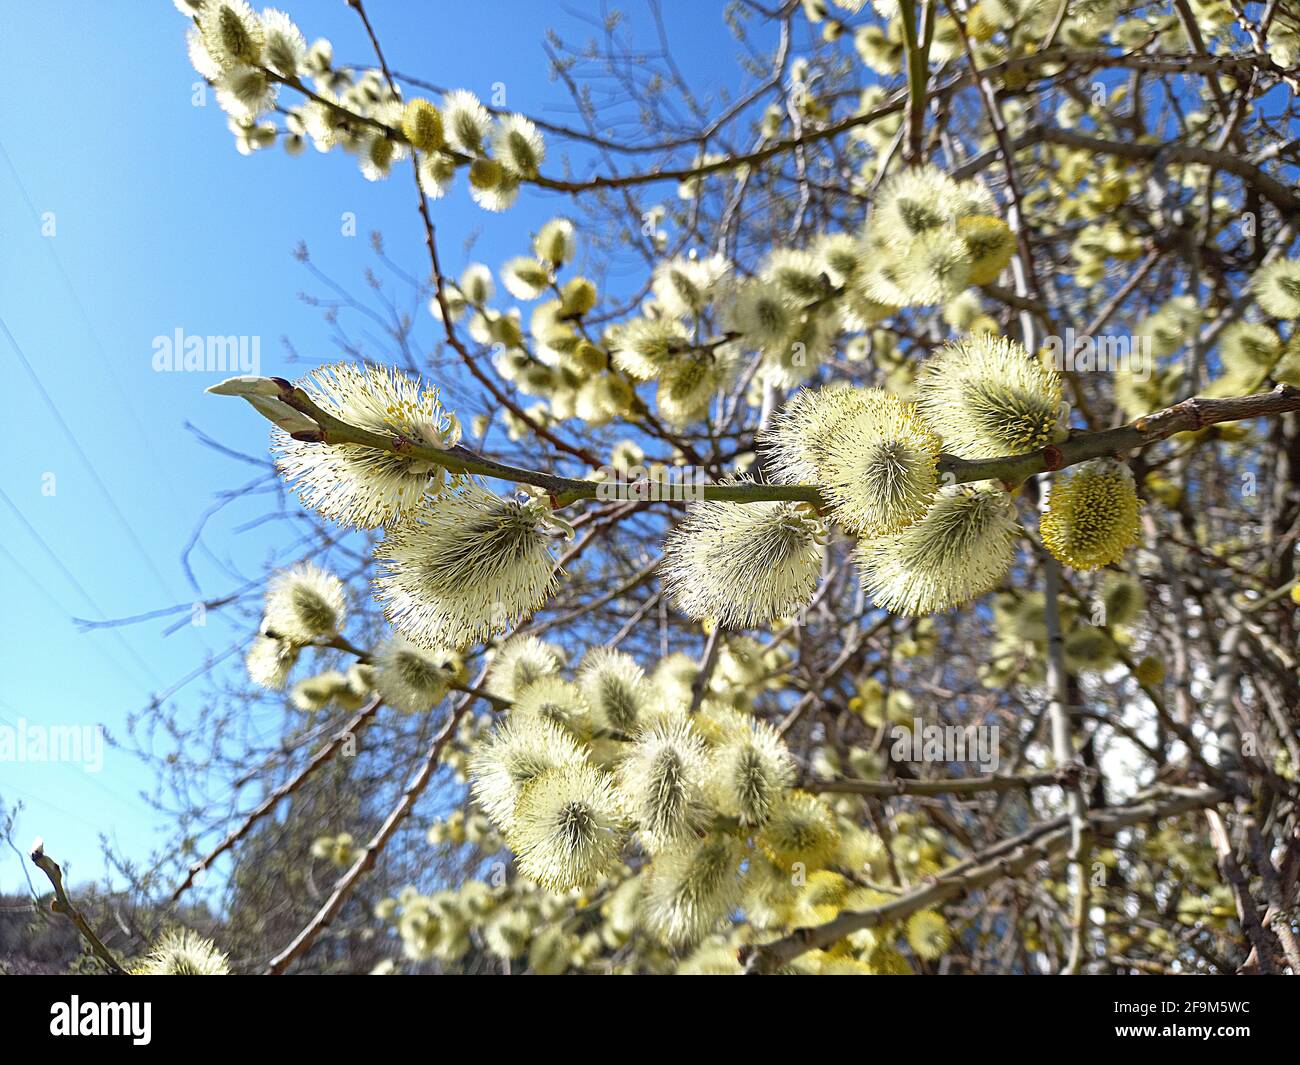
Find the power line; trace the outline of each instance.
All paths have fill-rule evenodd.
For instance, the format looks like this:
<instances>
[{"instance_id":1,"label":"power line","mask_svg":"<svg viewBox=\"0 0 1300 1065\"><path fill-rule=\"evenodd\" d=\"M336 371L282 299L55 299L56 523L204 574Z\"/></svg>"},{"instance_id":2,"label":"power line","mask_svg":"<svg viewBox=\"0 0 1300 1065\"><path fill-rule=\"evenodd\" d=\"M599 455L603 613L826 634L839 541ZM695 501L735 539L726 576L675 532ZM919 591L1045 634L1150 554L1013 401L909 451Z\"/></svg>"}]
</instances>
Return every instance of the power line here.
<instances>
[{"instance_id":1,"label":"power line","mask_svg":"<svg viewBox=\"0 0 1300 1065\"><path fill-rule=\"evenodd\" d=\"M150 554L123 513L92 462L38 376L24 352L17 342L4 319L0 316L0 327L29 377L39 392L47 407L72 445L132 543L171 601L179 600L154 562Z\"/></svg>"},{"instance_id":2,"label":"power line","mask_svg":"<svg viewBox=\"0 0 1300 1065\"><path fill-rule=\"evenodd\" d=\"M84 778L86 782L125 806L138 808L142 806L149 808L139 796L128 798L109 787L97 778L95 774L83 771L80 775ZM71 770L77 769L76 764L65 761L52 761L43 764L52 765ZM26 717L15 706L0 698L0 705L21 717ZM18 723L0 713L0 722L4 722L17 731L19 727ZM31 724L42 724L39 722L31 722Z\"/></svg>"},{"instance_id":3,"label":"power line","mask_svg":"<svg viewBox=\"0 0 1300 1065\"><path fill-rule=\"evenodd\" d=\"M141 440L146 442L145 450L161 479L176 493L177 489L165 465L158 461L155 449L147 445L151 436L131 403L130 392L123 384L117 372L115 363L109 356L95 329L70 277L59 256L52 239L43 242L100 357L100 361L117 391L123 407L133 422ZM4 145L0 140L0 152L35 222L39 224L42 218Z\"/></svg>"},{"instance_id":4,"label":"power line","mask_svg":"<svg viewBox=\"0 0 1300 1065\"><path fill-rule=\"evenodd\" d=\"M27 518L4 490L0 487L0 498L36 542L67 581L102 619L108 620L108 616L87 590L72 570L65 566L64 562L31 522ZM122 647L154 683L161 684L162 680L126 639L118 628L108 629ZM3 551L12 561L14 567L43 593L62 615L72 619L73 613L61 606L44 585L22 567L22 564L7 551ZM122 667L117 666L123 677L127 673ZM138 684L139 680L130 680L134 684ZM4 550L4 546L0 546L0 550ZM115 663L117 659L109 659Z\"/></svg>"}]
</instances>

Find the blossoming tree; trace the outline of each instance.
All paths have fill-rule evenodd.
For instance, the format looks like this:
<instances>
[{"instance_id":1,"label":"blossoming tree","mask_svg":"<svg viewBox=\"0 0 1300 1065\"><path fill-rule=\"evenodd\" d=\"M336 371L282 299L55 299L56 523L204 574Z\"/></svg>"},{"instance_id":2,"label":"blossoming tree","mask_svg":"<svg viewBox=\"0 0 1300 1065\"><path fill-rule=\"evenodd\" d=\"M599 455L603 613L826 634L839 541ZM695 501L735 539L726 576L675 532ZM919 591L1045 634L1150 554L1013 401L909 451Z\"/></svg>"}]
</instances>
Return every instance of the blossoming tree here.
<instances>
[{"instance_id":1,"label":"blossoming tree","mask_svg":"<svg viewBox=\"0 0 1300 1065\"><path fill-rule=\"evenodd\" d=\"M318 837L309 859L338 871L299 932L267 954L269 972L310 966L314 946L413 823L430 781L458 781L423 847L470 849L470 872L393 891L369 919L390 928L392 963L556 972L1300 972L1295 910L1300 863L1296 538L1300 528L1300 277L1295 106L1300 7L1293 3L827 0L729 5L734 32L753 58L749 92L711 110L693 97L688 119L665 118L665 88L620 80L652 131L617 143L582 85L583 59L556 43L552 63L577 100L580 129L490 108L467 90L437 91L385 62L381 26L351 0L372 65L346 68L283 13L228 0L181 0L193 65L214 87L240 151L345 152L376 182L402 183L429 254L414 282L442 334L442 352L425 366L383 351L350 351L296 380L234 377L209 391L242 398L271 423L270 452L284 484L323 527L364 532L365 562L345 579L309 560L271 576L246 663L252 683L314 715L338 715L337 734L195 863L185 884L331 760L345 737L387 717L427 722L418 748L383 753L410 776L367 831ZM435 235L440 210L503 212L535 192L569 204L498 268L446 262ZM632 254L640 267L629 293L598 282L601 258ZM950 741L992 737L992 763L975 766ZM368 580L384 621L350 625ZM448 405L446 380L469 383L469 407ZM581 169L557 166L555 144L586 153Z\"/></svg>"}]
</instances>

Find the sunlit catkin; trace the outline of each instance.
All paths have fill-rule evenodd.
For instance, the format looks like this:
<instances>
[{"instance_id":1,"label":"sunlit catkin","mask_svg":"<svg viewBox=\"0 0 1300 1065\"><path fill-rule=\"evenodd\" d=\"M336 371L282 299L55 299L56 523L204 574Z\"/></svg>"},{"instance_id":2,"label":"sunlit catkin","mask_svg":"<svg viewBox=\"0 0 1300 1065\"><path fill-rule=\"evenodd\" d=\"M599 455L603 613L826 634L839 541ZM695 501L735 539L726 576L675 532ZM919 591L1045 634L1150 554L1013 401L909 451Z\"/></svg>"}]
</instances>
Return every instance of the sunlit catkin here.
<instances>
[{"instance_id":1,"label":"sunlit catkin","mask_svg":"<svg viewBox=\"0 0 1300 1065\"><path fill-rule=\"evenodd\" d=\"M211 0L200 9L198 26L207 54L225 71L241 65L253 66L261 59L264 42L264 33L260 19L244 0Z\"/></svg>"},{"instance_id":2,"label":"sunlit catkin","mask_svg":"<svg viewBox=\"0 0 1300 1065\"><path fill-rule=\"evenodd\" d=\"M374 583L386 614L402 633L424 646L445 645L464 647L505 631L540 608L556 583L555 562L548 547L549 506L542 500L503 499L472 484L460 492L429 503L416 518L391 530L376 551L381 570Z\"/></svg>"},{"instance_id":3,"label":"sunlit catkin","mask_svg":"<svg viewBox=\"0 0 1300 1065\"><path fill-rule=\"evenodd\" d=\"M503 833L510 834L515 824L515 811L523 788L547 770L586 763L585 756L571 735L552 723L535 718L508 719L484 740L477 744L469 764L472 794L478 805Z\"/></svg>"},{"instance_id":4,"label":"sunlit catkin","mask_svg":"<svg viewBox=\"0 0 1300 1065\"><path fill-rule=\"evenodd\" d=\"M450 685L462 679L464 666L463 659L453 648L436 646L425 649L398 634L384 643L375 655L374 680L377 690L387 704L404 713L418 713L430 709L445 697Z\"/></svg>"},{"instance_id":5,"label":"sunlit catkin","mask_svg":"<svg viewBox=\"0 0 1300 1065\"><path fill-rule=\"evenodd\" d=\"M739 904L742 889L739 875L743 852L739 840L720 832L713 832L702 839L689 841L656 855L648 875L643 904L646 923L653 932L670 945L689 945L707 934Z\"/></svg>"},{"instance_id":6,"label":"sunlit catkin","mask_svg":"<svg viewBox=\"0 0 1300 1065\"><path fill-rule=\"evenodd\" d=\"M289 641L258 634L254 639L246 655L245 663L249 679L256 685L273 690L282 690L300 652L300 646Z\"/></svg>"},{"instance_id":7,"label":"sunlit catkin","mask_svg":"<svg viewBox=\"0 0 1300 1065\"><path fill-rule=\"evenodd\" d=\"M786 484L814 484L820 479L832 443L836 440L840 427L853 414L866 410L883 395L882 390L842 388L799 389L773 415L768 424L758 436L766 458L765 469L774 480Z\"/></svg>"},{"instance_id":8,"label":"sunlit catkin","mask_svg":"<svg viewBox=\"0 0 1300 1065\"><path fill-rule=\"evenodd\" d=\"M535 717L563 728L577 738L585 740L591 735L591 712L584 695L579 685L555 675L544 675L517 689L510 713L512 718Z\"/></svg>"},{"instance_id":9,"label":"sunlit catkin","mask_svg":"<svg viewBox=\"0 0 1300 1065\"><path fill-rule=\"evenodd\" d=\"M710 618L730 627L749 627L793 613L805 605L815 589L821 571L823 530L806 505L781 502L738 503L706 501L692 505L685 520L671 532L664 547L663 583L672 599L686 614L697 619Z\"/></svg>"},{"instance_id":10,"label":"sunlit catkin","mask_svg":"<svg viewBox=\"0 0 1300 1065\"><path fill-rule=\"evenodd\" d=\"M213 942L188 929L166 931L132 970L135 975L228 975L230 971L227 956L218 950Z\"/></svg>"},{"instance_id":11,"label":"sunlit catkin","mask_svg":"<svg viewBox=\"0 0 1300 1065\"><path fill-rule=\"evenodd\" d=\"M1258 269L1252 278L1251 287L1261 308L1268 314L1284 319L1300 319L1300 260L1279 259Z\"/></svg>"},{"instance_id":12,"label":"sunlit catkin","mask_svg":"<svg viewBox=\"0 0 1300 1065\"><path fill-rule=\"evenodd\" d=\"M304 644L337 636L346 616L346 603L343 585L338 577L310 563L304 562L286 571L281 571L271 579L267 590L264 627L269 634L296 643Z\"/></svg>"},{"instance_id":13,"label":"sunlit catkin","mask_svg":"<svg viewBox=\"0 0 1300 1065\"><path fill-rule=\"evenodd\" d=\"M771 726L759 719L738 716L713 753L714 764L710 780L713 801L721 813L737 819L742 825L750 827L761 826L767 821L785 789L793 782L795 770L793 760L784 742Z\"/></svg>"},{"instance_id":14,"label":"sunlit catkin","mask_svg":"<svg viewBox=\"0 0 1300 1065\"><path fill-rule=\"evenodd\" d=\"M535 636L526 635L511 638L494 651L487 679L488 691L508 699L513 699L518 692L541 677L560 673L566 660L562 649Z\"/></svg>"},{"instance_id":15,"label":"sunlit catkin","mask_svg":"<svg viewBox=\"0 0 1300 1065\"><path fill-rule=\"evenodd\" d=\"M654 698L654 689L647 683L643 669L626 653L604 647L596 647L586 651L577 673L577 680L592 710L593 728L629 738L650 709Z\"/></svg>"},{"instance_id":16,"label":"sunlit catkin","mask_svg":"<svg viewBox=\"0 0 1300 1065\"><path fill-rule=\"evenodd\" d=\"M925 363L918 380L919 406L924 417L942 437L946 449L963 458L987 458L1026 453L1043 447L1053 441L1063 403L1059 374L1028 354L1022 345L1009 339L985 334L975 334L948 344Z\"/></svg>"},{"instance_id":17,"label":"sunlit catkin","mask_svg":"<svg viewBox=\"0 0 1300 1065\"><path fill-rule=\"evenodd\" d=\"M522 788L510 840L521 874L554 892L589 885L614 866L622 846L626 814L609 775L584 762L545 771Z\"/></svg>"},{"instance_id":18,"label":"sunlit catkin","mask_svg":"<svg viewBox=\"0 0 1300 1065\"><path fill-rule=\"evenodd\" d=\"M1127 549L1140 539L1139 503L1132 474L1128 467L1109 458L1099 458L1055 475L1049 492L1046 509L1040 520L1040 533L1047 548L1060 562L1079 570L1093 570L1118 562Z\"/></svg>"},{"instance_id":19,"label":"sunlit catkin","mask_svg":"<svg viewBox=\"0 0 1300 1065\"><path fill-rule=\"evenodd\" d=\"M759 846L774 864L789 870L796 862L807 868L817 868L825 864L834 854L838 845L839 833L833 813L821 799L804 791L789 791L775 804L758 837Z\"/></svg>"},{"instance_id":20,"label":"sunlit catkin","mask_svg":"<svg viewBox=\"0 0 1300 1065\"><path fill-rule=\"evenodd\" d=\"M863 588L877 605L899 615L916 616L948 610L994 588L1004 578L1014 560L1016 539L1019 531L1009 497L1003 489L989 485L960 485L943 488L921 521L896 534L874 540L862 540L855 553Z\"/></svg>"},{"instance_id":21,"label":"sunlit catkin","mask_svg":"<svg viewBox=\"0 0 1300 1065\"><path fill-rule=\"evenodd\" d=\"M705 799L705 790L710 769L707 747L689 718L660 721L639 732L618 767L617 778L631 817L637 824L648 849L656 853L665 847L693 836L709 814Z\"/></svg>"},{"instance_id":22,"label":"sunlit catkin","mask_svg":"<svg viewBox=\"0 0 1300 1065\"><path fill-rule=\"evenodd\" d=\"M922 516L935 492L940 439L921 417L916 406L888 393L876 391L865 394L859 407L837 422L824 444L824 458L819 462L817 483L829 501L832 518L854 533L876 535L892 533L907 526Z\"/></svg>"},{"instance_id":23,"label":"sunlit catkin","mask_svg":"<svg viewBox=\"0 0 1300 1065\"><path fill-rule=\"evenodd\" d=\"M337 523L371 529L393 521L416 506L428 492L440 490L447 482L443 469L435 463L384 450L354 445L299 441L277 429L271 434L279 471L295 487L304 503ZM444 450L458 443L460 430L455 418L442 408L437 390L390 368L341 363L313 370L300 384L317 406L350 425L411 443Z\"/></svg>"}]
</instances>

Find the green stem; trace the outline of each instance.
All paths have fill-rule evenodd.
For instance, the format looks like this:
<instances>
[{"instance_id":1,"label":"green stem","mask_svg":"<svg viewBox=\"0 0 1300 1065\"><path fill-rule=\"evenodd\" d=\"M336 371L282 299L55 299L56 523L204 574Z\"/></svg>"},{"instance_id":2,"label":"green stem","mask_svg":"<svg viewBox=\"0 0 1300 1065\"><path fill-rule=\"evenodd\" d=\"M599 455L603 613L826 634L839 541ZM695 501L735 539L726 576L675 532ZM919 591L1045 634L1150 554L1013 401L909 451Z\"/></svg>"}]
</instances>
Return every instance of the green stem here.
<instances>
[{"instance_id":1,"label":"green stem","mask_svg":"<svg viewBox=\"0 0 1300 1065\"><path fill-rule=\"evenodd\" d=\"M459 445L444 449L411 441L396 433L375 432L347 424L316 405L304 390L281 378L241 378L216 386L209 391L266 400L291 408L315 426L290 432L295 439L334 445L364 446L431 463L452 473L482 476L538 487L549 493L556 509L586 499L653 500L663 498L736 502L787 501L808 502L824 510L826 501L814 485L736 484L704 484L690 481L656 486L645 480L627 484L564 477L496 462ZM943 454L937 463L940 482L950 484L992 480L1015 485L1038 473L1054 471L1093 459L1144 448L1179 432L1196 431L1213 424L1277 415L1300 409L1300 389L1282 384L1269 392L1224 399L1192 398L1117 428L1076 434L1063 442L1027 454L974 460ZM255 409L269 417L265 409L255 403ZM658 495L649 494L656 487L664 490Z\"/></svg>"}]
</instances>

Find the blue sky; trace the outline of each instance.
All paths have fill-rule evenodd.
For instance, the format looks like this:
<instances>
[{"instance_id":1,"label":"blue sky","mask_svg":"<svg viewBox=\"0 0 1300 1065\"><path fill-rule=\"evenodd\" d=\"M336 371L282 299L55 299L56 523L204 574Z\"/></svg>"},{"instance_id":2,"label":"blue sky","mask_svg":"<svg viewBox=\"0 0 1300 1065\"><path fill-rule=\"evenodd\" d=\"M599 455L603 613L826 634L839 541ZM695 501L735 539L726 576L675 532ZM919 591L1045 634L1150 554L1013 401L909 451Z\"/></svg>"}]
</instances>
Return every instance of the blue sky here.
<instances>
[{"instance_id":1,"label":"blue sky","mask_svg":"<svg viewBox=\"0 0 1300 1065\"><path fill-rule=\"evenodd\" d=\"M6 608L0 616L5 682L0 689L0 726L99 724L121 737L127 715L248 635L246 622L211 611L206 624L163 631L174 618L84 633L70 619L134 615L219 594L233 585L215 558L246 573L288 549L283 530L218 531L208 540L214 556L195 559L196 593L180 564L180 551L214 492L245 482L249 468L202 446L184 423L244 451L260 449L266 430L242 405L202 394L222 374L154 372L154 338L174 334L259 337L262 373L298 376L305 366L286 362L282 336L311 364L337 357L319 312L296 299L311 283L290 253L301 238L323 268L357 286L371 230L382 230L392 259L422 274L424 257L409 181L369 184L341 153L290 158L277 149L241 158L210 93L206 108L190 102L196 77L185 56L183 20L167 2L47 2L4 6L6 57L0 68L0 350L7 422L0 485L0 564ZM581 37L564 8L521 0L429 5L373 0L367 5L394 68L488 96L495 81L505 83L509 105L561 122L571 118L564 87L549 80L540 41L548 24ZM141 860L162 841L167 822L138 797L152 778L129 754L109 748L98 774L73 764L0 762L0 802L25 804L16 836L21 848L37 835L78 880L103 874L99 835ZM478 211L462 190L434 207L447 271L460 273L464 240L477 233L474 257L496 266L519 251L528 231L564 205L538 193L502 217ZM673 42L688 78L708 89L735 70L718 7L679 0L664 5L667 25L685 27ZM332 38L337 61L361 62L368 55L353 13L339 0L284 4L308 36ZM18 860L0 852L0 891L26 888ZM185 713L197 713L203 685L194 682L171 696ZM341 234L343 213L357 214L356 237ZM237 654L216 668L240 670Z\"/></svg>"}]
</instances>

